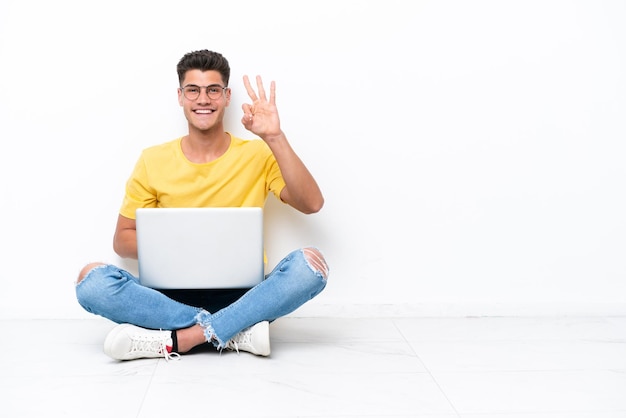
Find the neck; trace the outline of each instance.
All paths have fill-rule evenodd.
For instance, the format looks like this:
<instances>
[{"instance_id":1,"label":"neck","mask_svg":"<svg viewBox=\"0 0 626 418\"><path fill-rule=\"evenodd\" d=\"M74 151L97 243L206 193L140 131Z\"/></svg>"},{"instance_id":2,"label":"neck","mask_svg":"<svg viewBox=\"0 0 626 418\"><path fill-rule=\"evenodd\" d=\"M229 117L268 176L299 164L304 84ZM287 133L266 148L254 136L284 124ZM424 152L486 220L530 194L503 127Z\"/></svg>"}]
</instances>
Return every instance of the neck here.
<instances>
[{"instance_id":1,"label":"neck","mask_svg":"<svg viewBox=\"0 0 626 418\"><path fill-rule=\"evenodd\" d=\"M218 158L226 152L230 144L231 139L229 134L222 131L218 133L202 132L190 132L189 135L182 138L181 145L182 150L187 159L195 163L204 163L212 161Z\"/></svg>"}]
</instances>

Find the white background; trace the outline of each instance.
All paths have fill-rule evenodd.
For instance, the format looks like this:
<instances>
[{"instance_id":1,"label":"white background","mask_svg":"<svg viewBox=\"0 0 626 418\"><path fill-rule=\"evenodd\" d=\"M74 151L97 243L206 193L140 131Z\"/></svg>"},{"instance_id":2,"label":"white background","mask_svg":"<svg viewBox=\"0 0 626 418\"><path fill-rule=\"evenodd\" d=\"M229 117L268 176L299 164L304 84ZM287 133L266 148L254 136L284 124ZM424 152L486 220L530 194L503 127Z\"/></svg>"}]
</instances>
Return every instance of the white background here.
<instances>
[{"instance_id":1,"label":"white background","mask_svg":"<svg viewBox=\"0 0 626 418\"><path fill-rule=\"evenodd\" d=\"M224 53L231 63L233 98L227 123L231 133L250 138L239 122L242 102L248 101L241 80L243 73L276 81L281 122L293 146L317 178L327 203L321 213L305 217L269 198L266 213L267 243L271 265L298 246L313 244L324 250L332 269L327 290L293 315L626 315L626 1L362 1L155 1L2 0L0 7L0 219L1 267L0 318L88 318L74 298L74 281L80 268L93 259L116 263L133 270L137 265L119 259L112 251L112 236L127 177L143 147L171 140L186 132L186 122L176 99L176 63L185 52L206 47Z\"/></svg>"}]
</instances>

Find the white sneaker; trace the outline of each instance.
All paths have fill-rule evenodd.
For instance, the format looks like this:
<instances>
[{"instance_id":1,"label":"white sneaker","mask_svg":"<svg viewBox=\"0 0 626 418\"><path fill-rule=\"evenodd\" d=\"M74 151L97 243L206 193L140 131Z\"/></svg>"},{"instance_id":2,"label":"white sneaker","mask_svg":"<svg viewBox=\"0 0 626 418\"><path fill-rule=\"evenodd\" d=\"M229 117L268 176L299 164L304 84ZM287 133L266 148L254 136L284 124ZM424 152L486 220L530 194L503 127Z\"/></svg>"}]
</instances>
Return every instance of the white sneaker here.
<instances>
[{"instance_id":1,"label":"white sneaker","mask_svg":"<svg viewBox=\"0 0 626 418\"><path fill-rule=\"evenodd\" d=\"M107 336L104 343L104 352L113 359L120 360L131 360L143 358L164 358L167 360L180 358L180 354L171 352L173 343L171 336L171 331L150 330L130 324L121 324L112 329Z\"/></svg>"},{"instance_id":2,"label":"white sneaker","mask_svg":"<svg viewBox=\"0 0 626 418\"><path fill-rule=\"evenodd\" d=\"M242 331L229 340L225 348L230 350L251 352L250 353L261 356L270 356L269 321L262 321Z\"/></svg>"}]
</instances>

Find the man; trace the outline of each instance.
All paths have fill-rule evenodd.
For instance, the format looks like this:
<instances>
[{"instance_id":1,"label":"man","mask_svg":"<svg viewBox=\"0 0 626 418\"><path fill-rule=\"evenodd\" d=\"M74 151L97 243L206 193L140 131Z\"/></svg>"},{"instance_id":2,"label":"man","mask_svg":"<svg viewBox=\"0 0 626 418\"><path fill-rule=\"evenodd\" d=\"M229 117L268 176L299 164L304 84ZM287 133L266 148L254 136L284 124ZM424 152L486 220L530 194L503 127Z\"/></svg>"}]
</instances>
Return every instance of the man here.
<instances>
[{"instance_id":1,"label":"man","mask_svg":"<svg viewBox=\"0 0 626 418\"><path fill-rule=\"evenodd\" d=\"M317 213L325 201L316 181L291 147L281 127L275 100L275 82L271 82L268 100L260 75L256 77L257 94L246 75L243 81L251 102L243 105L242 125L262 140L242 140L225 131L223 119L231 98L229 62L220 54L206 49L184 54L177 66L179 82L178 99L188 123L188 134L178 139L144 149L127 184L114 235L114 251L122 257L137 259L135 210L144 207L263 206L270 191L283 202L306 214ZM266 356L270 354L268 323L291 312L324 290L329 272L325 258L317 248L308 247L296 250L287 255L261 283L251 289L240 292L171 292L167 294L141 285L132 274L115 266L102 263L90 263L81 270L76 285L77 300L86 310L109 319L119 324L106 336L104 352L114 359L123 360L154 357L174 358L207 341L219 350L230 349Z\"/></svg>"}]
</instances>

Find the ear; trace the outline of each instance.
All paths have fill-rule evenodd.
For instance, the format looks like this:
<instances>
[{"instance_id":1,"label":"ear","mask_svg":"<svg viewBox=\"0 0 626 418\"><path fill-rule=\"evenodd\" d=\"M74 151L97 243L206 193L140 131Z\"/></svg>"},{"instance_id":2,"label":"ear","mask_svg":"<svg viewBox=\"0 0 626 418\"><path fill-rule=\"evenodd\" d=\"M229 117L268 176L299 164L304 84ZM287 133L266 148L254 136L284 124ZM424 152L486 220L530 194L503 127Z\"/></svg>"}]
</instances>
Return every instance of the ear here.
<instances>
[{"instance_id":1,"label":"ear","mask_svg":"<svg viewBox=\"0 0 626 418\"><path fill-rule=\"evenodd\" d=\"M177 89L178 99L179 104L182 108L183 104L184 96L183 97L182 89L180 88Z\"/></svg>"},{"instance_id":2,"label":"ear","mask_svg":"<svg viewBox=\"0 0 626 418\"><path fill-rule=\"evenodd\" d=\"M226 106L229 106L231 99L231 92L232 92L230 87L228 87L225 92L226 100Z\"/></svg>"}]
</instances>

